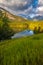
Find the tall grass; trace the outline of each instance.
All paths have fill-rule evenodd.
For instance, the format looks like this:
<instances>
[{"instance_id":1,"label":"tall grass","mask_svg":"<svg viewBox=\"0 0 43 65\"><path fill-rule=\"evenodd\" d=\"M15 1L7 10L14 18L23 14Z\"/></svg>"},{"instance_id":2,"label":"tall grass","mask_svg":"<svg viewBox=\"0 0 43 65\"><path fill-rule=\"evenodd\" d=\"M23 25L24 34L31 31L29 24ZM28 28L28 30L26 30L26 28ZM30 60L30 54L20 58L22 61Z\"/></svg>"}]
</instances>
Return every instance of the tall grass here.
<instances>
[{"instance_id":1,"label":"tall grass","mask_svg":"<svg viewBox=\"0 0 43 65\"><path fill-rule=\"evenodd\" d=\"M18 39L7 40L3 42L0 42L0 65L43 65L43 34L37 34L39 35L35 35L30 37L26 37Z\"/></svg>"}]
</instances>

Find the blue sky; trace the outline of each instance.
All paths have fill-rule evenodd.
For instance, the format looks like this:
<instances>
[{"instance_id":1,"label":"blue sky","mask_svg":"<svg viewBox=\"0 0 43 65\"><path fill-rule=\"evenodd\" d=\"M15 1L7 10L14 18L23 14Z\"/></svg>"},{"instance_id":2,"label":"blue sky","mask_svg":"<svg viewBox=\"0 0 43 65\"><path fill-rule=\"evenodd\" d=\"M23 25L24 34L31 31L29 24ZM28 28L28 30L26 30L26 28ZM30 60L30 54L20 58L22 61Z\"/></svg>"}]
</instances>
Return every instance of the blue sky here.
<instances>
[{"instance_id":1,"label":"blue sky","mask_svg":"<svg viewBox=\"0 0 43 65\"><path fill-rule=\"evenodd\" d=\"M12 12L13 10L13 13L17 15L22 14L29 15L33 14L31 15L43 15L43 0L0 0L0 6L7 9Z\"/></svg>"},{"instance_id":2,"label":"blue sky","mask_svg":"<svg viewBox=\"0 0 43 65\"><path fill-rule=\"evenodd\" d=\"M38 5L38 0L33 0L32 5L35 9Z\"/></svg>"}]
</instances>

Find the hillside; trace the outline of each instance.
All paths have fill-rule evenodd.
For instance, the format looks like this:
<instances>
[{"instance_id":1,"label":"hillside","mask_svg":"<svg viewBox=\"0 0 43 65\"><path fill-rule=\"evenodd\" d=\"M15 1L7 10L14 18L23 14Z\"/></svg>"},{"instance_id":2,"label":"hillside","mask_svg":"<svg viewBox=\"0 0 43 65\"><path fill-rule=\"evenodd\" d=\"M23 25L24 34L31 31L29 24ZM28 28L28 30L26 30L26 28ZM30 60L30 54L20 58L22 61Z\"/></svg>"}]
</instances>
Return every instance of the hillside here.
<instances>
[{"instance_id":1,"label":"hillside","mask_svg":"<svg viewBox=\"0 0 43 65\"><path fill-rule=\"evenodd\" d=\"M5 9L0 7L0 18L2 15L1 13L3 13L3 17L5 16L9 18L8 19L11 21L8 23L11 28L15 31L18 32L16 31L21 31L25 29L22 29L26 27L24 22L25 22L29 21L23 18L12 14L8 11ZM0 22L2 23L1 19Z\"/></svg>"},{"instance_id":2,"label":"hillside","mask_svg":"<svg viewBox=\"0 0 43 65\"><path fill-rule=\"evenodd\" d=\"M5 9L1 7L0 6L0 11L2 11L3 15L5 15L10 19L14 21L18 20L19 21L25 20L24 21L26 20L21 17L15 15L11 13Z\"/></svg>"},{"instance_id":3,"label":"hillside","mask_svg":"<svg viewBox=\"0 0 43 65\"><path fill-rule=\"evenodd\" d=\"M8 11L7 10L0 7L0 11L2 11L4 16L5 14L10 20L9 24L8 22L9 25L13 30L17 32L25 30L34 30L36 26L37 30L39 26L42 32L43 28L43 20L37 21L33 20L35 21L31 20L27 20L19 16L17 16L12 14ZM2 22L2 21L1 20L1 22Z\"/></svg>"},{"instance_id":4,"label":"hillside","mask_svg":"<svg viewBox=\"0 0 43 65\"><path fill-rule=\"evenodd\" d=\"M18 39L7 40L2 42L0 42L0 65L43 65L43 33L41 34L39 34L28 37L26 37Z\"/></svg>"}]
</instances>

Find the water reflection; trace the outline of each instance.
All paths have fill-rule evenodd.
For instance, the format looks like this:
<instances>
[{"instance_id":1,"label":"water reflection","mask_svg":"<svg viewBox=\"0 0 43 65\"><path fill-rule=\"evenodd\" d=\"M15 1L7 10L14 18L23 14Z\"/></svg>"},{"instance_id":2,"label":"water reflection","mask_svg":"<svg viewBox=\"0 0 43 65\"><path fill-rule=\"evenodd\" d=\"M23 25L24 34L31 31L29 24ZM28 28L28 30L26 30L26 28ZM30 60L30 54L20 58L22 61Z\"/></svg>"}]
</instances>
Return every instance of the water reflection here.
<instances>
[{"instance_id":1,"label":"water reflection","mask_svg":"<svg viewBox=\"0 0 43 65\"><path fill-rule=\"evenodd\" d=\"M30 30L27 30L14 34L15 35L11 37L13 38L18 38L26 36L29 36L34 34L34 32Z\"/></svg>"}]
</instances>

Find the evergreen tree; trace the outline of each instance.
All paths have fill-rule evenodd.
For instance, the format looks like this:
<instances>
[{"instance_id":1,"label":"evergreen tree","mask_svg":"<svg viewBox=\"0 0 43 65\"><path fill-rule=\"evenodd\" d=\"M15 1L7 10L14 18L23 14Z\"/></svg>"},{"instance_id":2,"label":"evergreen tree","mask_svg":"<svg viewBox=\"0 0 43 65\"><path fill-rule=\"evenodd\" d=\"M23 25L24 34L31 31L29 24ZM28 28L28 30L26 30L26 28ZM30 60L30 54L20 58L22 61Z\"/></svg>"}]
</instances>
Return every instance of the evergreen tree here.
<instances>
[{"instance_id":1,"label":"evergreen tree","mask_svg":"<svg viewBox=\"0 0 43 65\"><path fill-rule=\"evenodd\" d=\"M10 28L8 24L9 20L10 19L6 16L2 16L4 17L0 16L2 20L3 24L0 24L0 40L10 39L12 35L13 36L14 35L14 31Z\"/></svg>"}]
</instances>

